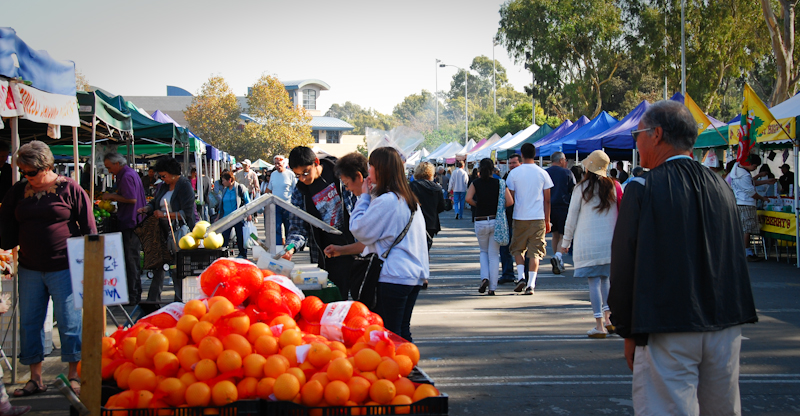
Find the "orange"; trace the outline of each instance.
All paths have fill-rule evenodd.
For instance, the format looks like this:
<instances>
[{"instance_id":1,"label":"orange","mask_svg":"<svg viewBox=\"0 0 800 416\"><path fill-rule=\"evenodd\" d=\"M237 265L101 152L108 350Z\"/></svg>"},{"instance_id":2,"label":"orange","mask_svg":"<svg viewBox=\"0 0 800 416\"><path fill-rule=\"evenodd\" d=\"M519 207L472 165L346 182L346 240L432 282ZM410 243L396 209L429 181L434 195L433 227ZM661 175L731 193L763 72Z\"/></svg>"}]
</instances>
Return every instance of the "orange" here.
<instances>
[{"instance_id":1,"label":"orange","mask_svg":"<svg viewBox=\"0 0 800 416\"><path fill-rule=\"evenodd\" d=\"M263 367L263 372L265 376L277 379L277 377L285 373L289 367L281 356L276 355L272 355L267 358Z\"/></svg>"},{"instance_id":2,"label":"orange","mask_svg":"<svg viewBox=\"0 0 800 416\"><path fill-rule=\"evenodd\" d=\"M114 378L116 381L118 386L122 389L128 389L129 387L128 380L131 372L136 368L135 364L128 362L121 364L114 373Z\"/></svg>"},{"instance_id":3,"label":"orange","mask_svg":"<svg viewBox=\"0 0 800 416\"><path fill-rule=\"evenodd\" d=\"M211 379L217 376L218 370L216 364L213 360L209 359L201 359L196 365L194 371L196 377L199 381L203 381Z\"/></svg>"},{"instance_id":4,"label":"orange","mask_svg":"<svg viewBox=\"0 0 800 416\"><path fill-rule=\"evenodd\" d=\"M246 336L248 340L251 344L255 344L256 340L263 335L267 335L271 336L273 335L268 325L262 322L256 322L251 325L248 331Z\"/></svg>"},{"instance_id":5,"label":"orange","mask_svg":"<svg viewBox=\"0 0 800 416\"><path fill-rule=\"evenodd\" d=\"M371 385L369 393L371 399L381 404L389 404L396 394L396 390L394 385L391 381L385 380L379 380Z\"/></svg>"},{"instance_id":6,"label":"orange","mask_svg":"<svg viewBox=\"0 0 800 416\"><path fill-rule=\"evenodd\" d=\"M395 355L395 347L394 343L390 340L382 340L377 342L374 348L376 352L378 352L381 356L386 357L393 358Z\"/></svg>"},{"instance_id":7,"label":"orange","mask_svg":"<svg viewBox=\"0 0 800 416\"><path fill-rule=\"evenodd\" d=\"M240 369L242 366L243 362L242 358L240 354L234 350L225 350L217 357L217 367L219 372L223 373Z\"/></svg>"},{"instance_id":8,"label":"orange","mask_svg":"<svg viewBox=\"0 0 800 416\"><path fill-rule=\"evenodd\" d=\"M242 316L237 316L227 319L227 323L232 333L242 335L246 335L250 327L250 318L245 314L240 315Z\"/></svg>"},{"instance_id":9,"label":"orange","mask_svg":"<svg viewBox=\"0 0 800 416\"><path fill-rule=\"evenodd\" d=\"M148 358L153 358L157 353L162 352L169 351L169 341L166 336L160 333L155 333L150 336L145 342L145 352Z\"/></svg>"},{"instance_id":10,"label":"orange","mask_svg":"<svg viewBox=\"0 0 800 416\"><path fill-rule=\"evenodd\" d=\"M347 350L344 344L338 341L332 341L328 344L332 351L338 350L346 354Z\"/></svg>"},{"instance_id":11,"label":"orange","mask_svg":"<svg viewBox=\"0 0 800 416\"><path fill-rule=\"evenodd\" d=\"M211 391L212 403L216 406L223 406L238 400L238 388L231 381L225 380L215 384Z\"/></svg>"},{"instance_id":12,"label":"orange","mask_svg":"<svg viewBox=\"0 0 800 416\"><path fill-rule=\"evenodd\" d=\"M145 345L146 340L153 334L157 332L156 331L152 329L144 329L140 331L139 332L136 337L137 339L137 347Z\"/></svg>"},{"instance_id":13,"label":"orange","mask_svg":"<svg viewBox=\"0 0 800 416\"><path fill-rule=\"evenodd\" d=\"M242 358L252 353L253 349L249 341L244 336L239 334L234 333L226 336L222 338L222 343L225 349L229 350L233 350L237 352Z\"/></svg>"},{"instance_id":14,"label":"orange","mask_svg":"<svg viewBox=\"0 0 800 416\"><path fill-rule=\"evenodd\" d=\"M145 390L140 390L136 392L135 398L136 402L135 408L142 409L150 407L150 404L153 398L153 393L149 391Z\"/></svg>"},{"instance_id":15,"label":"orange","mask_svg":"<svg viewBox=\"0 0 800 416\"><path fill-rule=\"evenodd\" d=\"M324 389L324 396L327 403L333 406L340 406L345 404L349 398L350 392L348 385L344 382L339 380L333 380Z\"/></svg>"},{"instance_id":16,"label":"orange","mask_svg":"<svg viewBox=\"0 0 800 416\"><path fill-rule=\"evenodd\" d=\"M201 382L197 382L187 387L185 394L185 402L189 407L208 406L211 399L211 388L206 384Z\"/></svg>"},{"instance_id":17,"label":"orange","mask_svg":"<svg viewBox=\"0 0 800 416\"><path fill-rule=\"evenodd\" d=\"M367 414L365 413L361 413L363 409L355 407L353 406L359 406L359 403L357 403L351 400L347 400L349 401L345 404L346 407L350 407L350 415L357 416L361 415L362 414Z\"/></svg>"},{"instance_id":18,"label":"orange","mask_svg":"<svg viewBox=\"0 0 800 416\"><path fill-rule=\"evenodd\" d=\"M301 302L301 310L300 314L306 321L314 323L318 323L319 322L324 311L326 306L322 301L322 300L315 296L308 296L303 300Z\"/></svg>"},{"instance_id":19,"label":"orange","mask_svg":"<svg viewBox=\"0 0 800 416\"><path fill-rule=\"evenodd\" d=\"M200 300L190 300L185 304L184 309L184 315L192 315L199 319L203 317L207 312L207 308L205 304Z\"/></svg>"},{"instance_id":20,"label":"orange","mask_svg":"<svg viewBox=\"0 0 800 416\"><path fill-rule=\"evenodd\" d=\"M307 383L301 388L301 400L303 405L310 406L315 406L322 401L325 388L322 385L318 380L312 380Z\"/></svg>"},{"instance_id":21,"label":"orange","mask_svg":"<svg viewBox=\"0 0 800 416\"><path fill-rule=\"evenodd\" d=\"M420 384L416 389L415 393L412 397L412 401L416 402L425 398L430 397L435 397L440 395L439 391L433 386L429 384Z\"/></svg>"},{"instance_id":22,"label":"orange","mask_svg":"<svg viewBox=\"0 0 800 416\"><path fill-rule=\"evenodd\" d=\"M395 410L395 414L410 414L410 406L398 406L396 405L409 405L412 403L412 399L406 395L401 395L399 394L389 403L396 406L393 410Z\"/></svg>"},{"instance_id":23,"label":"orange","mask_svg":"<svg viewBox=\"0 0 800 416\"><path fill-rule=\"evenodd\" d=\"M195 344L197 344L204 338L212 332L213 328L213 324L209 322L199 322L191 329L191 337Z\"/></svg>"},{"instance_id":24,"label":"orange","mask_svg":"<svg viewBox=\"0 0 800 416\"><path fill-rule=\"evenodd\" d=\"M222 317L219 312L209 312L201 318L200 317L200 322L206 322L214 324Z\"/></svg>"},{"instance_id":25,"label":"orange","mask_svg":"<svg viewBox=\"0 0 800 416\"><path fill-rule=\"evenodd\" d=\"M159 376L171 377L177 374L180 367L179 359L173 353L166 351L157 353L153 359L155 371Z\"/></svg>"},{"instance_id":26,"label":"orange","mask_svg":"<svg viewBox=\"0 0 800 416\"><path fill-rule=\"evenodd\" d=\"M336 358L330 362L327 372L327 375L330 380L338 380L346 382L352 377L353 373L353 365L345 358Z\"/></svg>"},{"instance_id":27,"label":"orange","mask_svg":"<svg viewBox=\"0 0 800 416\"><path fill-rule=\"evenodd\" d=\"M279 351L279 346L277 338L270 335L262 335L256 339L256 342L254 343L255 351L260 354L266 356L277 354Z\"/></svg>"},{"instance_id":28,"label":"orange","mask_svg":"<svg viewBox=\"0 0 800 416\"><path fill-rule=\"evenodd\" d=\"M189 371L191 372L187 372L179 377L182 383L186 386L188 386L198 381L197 378L194 373L194 372Z\"/></svg>"},{"instance_id":29,"label":"orange","mask_svg":"<svg viewBox=\"0 0 800 416\"><path fill-rule=\"evenodd\" d=\"M327 372L318 372L313 374L310 380L311 381L319 381L324 388L330 381L327 376Z\"/></svg>"},{"instance_id":30,"label":"orange","mask_svg":"<svg viewBox=\"0 0 800 416\"><path fill-rule=\"evenodd\" d=\"M349 350L350 355L354 355L359 351L365 348L370 348L369 344L363 341L357 341Z\"/></svg>"},{"instance_id":31,"label":"orange","mask_svg":"<svg viewBox=\"0 0 800 416\"><path fill-rule=\"evenodd\" d=\"M151 392L155 390L158 385L155 373L151 370L146 368L135 368L130 374L128 380L128 385L131 390L146 390Z\"/></svg>"},{"instance_id":32,"label":"orange","mask_svg":"<svg viewBox=\"0 0 800 416\"><path fill-rule=\"evenodd\" d=\"M135 350L137 346L137 338L135 337L123 338L121 345L121 349L123 353L124 358L128 359L132 359Z\"/></svg>"},{"instance_id":33,"label":"orange","mask_svg":"<svg viewBox=\"0 0 800 416\"><path fill-rule=\"evenodd\" d=\"M116 339L108 337L102 337L102 357L111 357L116 351L115 344L116 346Z\"/></svg>"},{"instance_id":34,"label":"orange","mask_svg":"<svg viewBox=\"0 0 800 416\"><path fill-rule=\"evenodd\" d=\"M175 328L176 328L188 335L191 335L193 327L199 322L199 319L193 315L183 315L178 321Z\"/></svg>"},{"instance_id":35,"label":"orange","mask_svg":"<svg viewBox=\"0 0 800 416\"><path fill-rule=\"evenodd\" d=\"M208 336L203 338L198 345L199 354L201 358L206 359L215 360L224 349L223 343L217 338L212 336Z\"/></svg>"},{"instance_id":36,"label":"orange","mask_svg":"<svg viewBox=\"0 0 800 416\"><path fill-rule=\"evenodd\" d=\"M244 377L253 377L260 380L264 375L264 365L266 362L266 358L259 354L256 353L245 356L242 362L244 370Z\"/></svg>"},{"instance_id":37,"label":"orange","mask_svg":"<svg viewBox=\"0 0 800 416\"><path fill-rule=\"evenodd\" d=\"M372 371L376 370L381 362L381 356L377 352L373 350L368 348L364 348L355 353L354 357L355 363L356 368L360 371Z\"/></svg>"},{"instance_id":38,"label":"orange","mask_svg":"<svg viewBox=\"0 0 800 416\"><path fill-rule=\"evenodd\" d=\"M297 325L295 321L291 317L284 315L280 315L282 316L278 316L271 321L269 325L270 327L280 325L278 324L283 324L283 330L292 329L297 329Z\"/></svg>"},{"instance_id":39,"label":"orange","mask_svg":"<svg viewBox=\"0 0 800 416\"><path fill-rule=\"evenodd\" d=\"M192 371L192 366L200 360L199 350L196 346L192 345L187 345L180 349L176 355L179 360L182 369L189 371Z\"/></svg>"},{"instance_id":40,"label":"orange","mask_svg":"<svg viewBox=\"0 0 800 416\"><path fill-rule=\"evenodd\" d=\"M305 385L307 379L305 374L304 371L297 367L292 367L288 369L287 368L287 373L293 374L298 380L301 386Z\"/></svg>"},{"instance_id":41,"label":"orange","mask_svg":"<svg viewBox=\"0 0 800 416\"><path fill-rule=\"evenodd\" d=\"M174 354L178 352L183 346L187 345L189 339L187 335L179 329L175 328L168 328L163 331L162 334L167 339L169 347L168 351Z\"/></svg>"},{"instance_id":42,"label":"orange","mask_svg":"<svg viewBox=\"0 0 800 416\"><path fill-rule=\"evenodd\" d=\"M238 395L239 399L245 400L246 399L252 399L256 398L257 390L258 379L253 377L246 377L237 384Z\"/></svg>"},{"instance_id":43,"label":"orange","mask_svg":"<svg viewBox=\"0 0 800 416\"><path fill-rule=\"evenodd\" d=\"M311 363L314 367L320 368L330 362L331 358L331 349L326 344L319 342L312 342L310 346L307 357L307 361Z\"/></svg>"},{"instance_id":44,"label":"orange","mask_svg":"<svg viewBox=\"0 0 800 416\"><path fill-rule=\"evenodd\" d=\"M392 382L396 380L400 377L400 370L398 364L392 359L385 359L379 364L377 368L376 373L379 379L386 379Z\"/></svg>"},{"instance_id":45,"label":"orange","mask_svg":"<svg viewBox=\"0 0 800 416\"><path fill-rule=\"evenodd\" d=\"M209 311L211 313L216 313L220 315L220 316L224 316L234 311L235 310L235 306L231 301L224 297L220 296L216 296L208 299Z\"/></svg>"},{"instance_id":46,"label":"orange","mask_svg":"<svg viewBox=\"0 0 800 416\"><path fill-rule=\"evenodd\" d=\"M347 358L347 354L346 353L339 350L332 350L331 356L331 360L333 360L339 358Z\"/></svg>"},{"instance_id":47,"label":"orange","mask_svg":"<svg viewBox=\"0 0 800 416\"><path fill-rule=\"evenodd\" d=\"M408 356L411 360L414 367L418 364L420 357L420 353L418 349L415 344L408 342L398 345L396 349L396 354Z\"/></svg>"},{"instance_id":48,"label":"orange","mask_svg":"<svg viewBox=\"0 0 800 416\"><path fill-rule=\"evenodd\" d=\"M273 393L278 400L283 401L291 401L300 391L300 384L296 377L293 374L285 373L276 378L273 388Z\"/></svg>"},{"instance_id":49,"label":"orange","mask_svg":"<svg viewBox=\"0 0 800 416\"><path fill-rule=\"evenodd\" d=\"M357 403L361 403L365 401L369 396L369 390L371 385L370 381L362 377L354 376L347 383L350 390L350 396L349 400L351 400Z\"/></svg>"},{"instance_id":50,"label":"orange","mask_svg":"<svg viewBox=\"0 0 800 416\"><path fill-rule=\"evenodd\" d=\"M258 397L265 400L269 400L273 392L273 389L276 379L271 377L267 377L260 380L259 381L256 388L256 392Z\"/></svg>"},{"instance_id":51,"label":"orange","mask_svg":"<svg viewBox=\"0 0 800 416\"><path fill-rule=\"evenodd\" d=\"M407 377L402 377L396 380L395 379L394 384L398 395L404 395L409 397L412 397L415 392L416 388L413 383Z\"/></svg>"},{"instance_id":52,"label":"orange","mask_svg":"<svg viewBox=\"0 0 800 416\"><path fill-rule=\"evenodd\" d=\"M358 301L354 301L350 306L347 316L347 318L356 317L360 317L367 318L371 312L366 305Z\"/></svg>"},{"instance_id":53,"label":"orange","mask_svg":"<svg viewBox=\"0 0 800 416\"><path fill-rule=\"evenodd\" d=\"M152 368L154 364L152 358L147 356L146 346L138 346L134 352L133 356L133 360L134 364L138 367L147 367Z\"/></svg>"},{"instance_id":54,"label":"orange","mask_svg":"<svg viewBox=\"0 0 800 416\"><path fill-rule=\"evenodd\" d=\"M279 338L279 345L283 348L289 345L299 346L298 345L303 345L302 334L299 330L295 329L285 329L281 334Z\"/></svg>"},{"instance_id":55,"label":"orange","mask_svg":"<svg viewBox=\"0 0 800 416\"><path fill-rule=\"evenodd\" d=\"M181 406L185 401L185 396L186 386L179 378L166 378L160 382L156 390L156 394L163 394L163 401L172 406Z\"/></svg>"},{"instance_id":56,"label":"orange","mask_svg":"<svg viewBox=\"0 0 800 416\"><path fill-rule=\"evenodd\" d=\"M281 349L280 354L286 358L289 362L291 366L297 366L296 347L295 345L287 345Z\"/></svg>"},{"instance_id":57,"label":"orange","mask_svg":"<svg viewBox=\"0 0 800 416\"><path fill-rule=\"evenodd\" d=\"M399 368L399 372L400 376L405 377L409 375L413 369L413 364L412 360L408 356L402 355L396 355L394 359L397 364L398 364Z\"/></svg>"},{"instance_id":58,"label":"orange","mask_svg":"<svg viewBox=\"0 0 800 416\"><path fill-rule=\"evenodd\" d=\"M379 380L375 372L362 372L361 371L360 376L368 380L371 384Z\"/></svg>"}]
</instances>

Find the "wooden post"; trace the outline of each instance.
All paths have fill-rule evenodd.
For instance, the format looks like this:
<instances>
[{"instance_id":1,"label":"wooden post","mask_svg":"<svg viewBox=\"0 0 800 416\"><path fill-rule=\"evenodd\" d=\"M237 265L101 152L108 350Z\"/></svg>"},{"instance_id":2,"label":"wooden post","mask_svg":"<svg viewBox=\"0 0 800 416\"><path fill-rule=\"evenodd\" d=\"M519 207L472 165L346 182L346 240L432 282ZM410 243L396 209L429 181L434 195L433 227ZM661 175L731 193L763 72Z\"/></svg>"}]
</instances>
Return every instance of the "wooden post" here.
<instances>
[{"instance_id":1,"label":"wooden post","mask_svg":"<svg viewBox=\"0 0 800 416\"><path fill-rule=\"evenodd\" d=\"M78 134L78 127L72 127L73 137L73 165L74 169L73 173L73 177L76 183L80 183L79 153Z\"/></svg>"},{"instance_id":2,"label":"wooden post","mask_svg":"<svg viewBox=\"0 0 800 416\"><path fill-rule=\"evenodd\" d=\"M82 366L86 371L82 372L81 387L81 400L93 415L100 415L101 403L101 389L102 379L101 375L102 361L102 337L105 331L104 319L97 319L105 316L103 301L104 255L104 235L89 235L84 238L85 249L83 287L84 285L82 340Z\"/></svg>"}]
</instances>

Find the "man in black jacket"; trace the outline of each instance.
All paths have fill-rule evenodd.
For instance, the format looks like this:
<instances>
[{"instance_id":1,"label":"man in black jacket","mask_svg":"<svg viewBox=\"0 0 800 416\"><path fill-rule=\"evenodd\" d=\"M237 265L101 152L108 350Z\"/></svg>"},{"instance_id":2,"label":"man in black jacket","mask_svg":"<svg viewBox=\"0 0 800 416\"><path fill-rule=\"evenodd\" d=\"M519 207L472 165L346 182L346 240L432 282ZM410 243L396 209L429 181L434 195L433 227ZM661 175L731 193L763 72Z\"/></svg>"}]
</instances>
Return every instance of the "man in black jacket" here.
<instances>
[{"instance_id":1,"label":"man in black jacket","mask_svg":"<svg viewBox=\"0 0 800 416\"><path fill-rule=\"evenodd\" d=\"M635 413L653 415L698 414L741 414L738 383L741 340L741 324L757 322L757 318L752 294L735 199L730 189L720 177L691 159L691 151L697 135L697 125L687 107L675 101L661 101L649 107L633 134L644 167L651 169L648 173L631 181L626 188L612 242L611 285L608 301L616 331L625 338L625 355L633 374L633 401Z\"/></svg>"}]
</instances>

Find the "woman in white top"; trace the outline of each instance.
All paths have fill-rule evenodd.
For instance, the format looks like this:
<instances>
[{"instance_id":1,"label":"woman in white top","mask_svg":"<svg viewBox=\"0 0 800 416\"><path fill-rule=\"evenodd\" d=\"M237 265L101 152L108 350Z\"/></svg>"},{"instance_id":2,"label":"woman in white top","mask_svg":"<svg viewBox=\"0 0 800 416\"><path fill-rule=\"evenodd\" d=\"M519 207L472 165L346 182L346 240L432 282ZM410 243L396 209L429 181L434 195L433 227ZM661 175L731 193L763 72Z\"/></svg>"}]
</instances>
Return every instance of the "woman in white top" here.
<instances>
[{"instance_id":1,"label":"woman in white top","mask_svg":"<svg viewBox=\"0 0 800 416\"><path fill-rule=\"evenodd\" d=\"M621 200L622 192L619 183L608 177L606 173L610 160L605 152L598 150L593 152L582 163L586 170L584 178L574 188L571 199L565 226L565 231L560 251L566 254L574 241L573 253L574 268L574 277L588 277L590 299L594 316L596 320L596 327L586 332L590 338L605 338L608 331L613 333L613 327L609 319L610 313L607 301L610 285L609 281L611 257L611 245L619 207L617 200Z\"/></svg>"}]
</instances>

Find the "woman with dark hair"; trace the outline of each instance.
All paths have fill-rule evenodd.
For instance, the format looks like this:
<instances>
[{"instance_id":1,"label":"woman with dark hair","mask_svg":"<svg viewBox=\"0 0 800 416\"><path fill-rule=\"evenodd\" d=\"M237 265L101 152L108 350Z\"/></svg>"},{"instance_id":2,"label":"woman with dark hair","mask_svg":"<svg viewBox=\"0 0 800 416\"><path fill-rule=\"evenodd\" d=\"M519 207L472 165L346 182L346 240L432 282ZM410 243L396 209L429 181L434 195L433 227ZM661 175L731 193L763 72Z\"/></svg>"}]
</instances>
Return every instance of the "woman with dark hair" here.
<instances>
[{"instance_id":1,"label":"woman with dark hair","mask_svg":"<svg viewBox=\"0 0 800 416\"><path fill-rule=\"evenodd\" d=\"M138 213L150 213L161 221L162 229L170 233L169 222L174 220L173 229L185 222L191 231L195 224L197 216L194 190L189 180L182 175L181 166L173 157L163 157L157 161L154 169L163 182L156 192L153 199L144 207L139 209ZM161 301L161 293L163 289L164 269L158 266L153 272L153 277L147 300L153 302ZM176 299L182 299L182 289L180 280L173 276L173 283ZM173 238L169 235L168 239ZM167 205L169 214L167 214Z\"/></svg>"},{"instance_id":2,"label":"woman with dark hair","mask_svg":"<svg viewBox=\"0 0 800 416\"><path fill-rule=\"evenodd\" d=\"M251 203L249 193L244 185L236 182L235 175L226 172L221 175L220 181L223 187L219 204L216 209L218 213L215 222L236 210L242 206ZM229 247L231 230L236 229L238 253L238 258L246 258L247 249L245 247L245 243L249 237L244 235L244 221L240 221L232 227L222 232L223 240L224 238L223 247ZM252 215L247 219L252 221Z\"/></svg>"},{"instance_id":3,"label":"woman with dark hair","mask_svg":"<svg viewBox=\"0 0 800 416\"><path fill-rule=\"evenodd\" d=\"M590 299L596 326L587 332L589 338L605 338L608 332L613 333L614 329L609 319L610 313L607 301L610 285L609 281L611 257L611 244L617 219L622 193L621 187L617 181L607 176L607 170L610 160L605 152L598 150L593 152L582 163L586 170L585 176L575 187L572 194L560 251L566 255L574 238L573 258L575 270L574 277L584 277L588 279Z\"/></svg>"},{"instance_id":4,"label":"woman with dark hair","mask_svg":"<svg viewBox=\"0 0 800 416\"><path fill-rule=\"evenodd\" d=\"M411 190L404 173L404 164L396 150L388 147L381 147L373 151L369 158L369 174L362 186L362 193L358 198L350 218L350 231L357 240L369 247L370 251L379 254L384 262L380 274L378 288L378 309L386 328L411 342L410 321L414 306L423 281L429 277L429 266L424 216L418 206L417 199Z\"/></svg>"},{"instance_id":5,"label":"woman with dark hair","mask_svg":"<svg viewBox=\"0 0 800 416\"><path fill-rule=\"evenodd\" d=\"M497 219L498 204L502 194L505 199L502 210L513 204L513 198L504 181L493 177L494 165L491 159L485 158L479 162L479 178L473 181L466 194L466 202L472 206L475 217L474 230L479 243L481 272L481 283L478 289L479 293L485 293L488 288L488 296L494 296L499 276L499 265L500 245L495 238L495 227Z\"/></svg>"}]
</instances>

